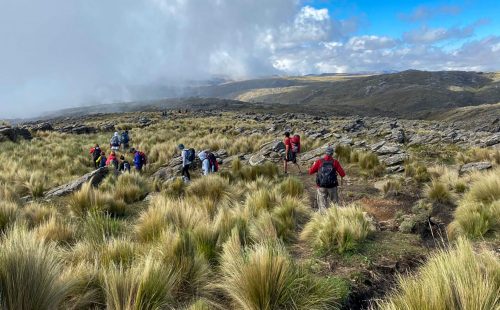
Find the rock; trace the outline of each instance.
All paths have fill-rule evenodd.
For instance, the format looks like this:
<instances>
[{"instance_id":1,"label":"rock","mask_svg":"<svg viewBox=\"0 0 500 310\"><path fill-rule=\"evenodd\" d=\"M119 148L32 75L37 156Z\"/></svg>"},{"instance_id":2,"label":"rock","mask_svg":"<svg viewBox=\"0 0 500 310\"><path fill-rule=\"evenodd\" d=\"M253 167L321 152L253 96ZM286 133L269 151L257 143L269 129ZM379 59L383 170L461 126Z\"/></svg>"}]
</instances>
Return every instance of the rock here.
<instances>
[{"instance_id":1,"label":"rock","mask_svg":"<svg viewBox=\"0 0 500 310\"><path fill-rule=\"evenodd\" d=\"M478 171L490 169L492 168L492 164L489 162L472 162L474 163L463 164L459 171L460 174L476 171Z\"/></svg>"},{"instance_id":2,"label":"rock","mask_svg":"<svg viewBox=\"0 0 500 310\"><path fill-rule=\"evenodd\" d=\"M9 140L13 142L17 142L19 137L21 137L25 139L26 140L31 140L32 136L29 130L25 128L12 127L8 126L0 126L0 136L2 141L4 141Z\"/></svg>"},{"instance_id":3,"label":"rock","mask_svg":"<svg viewBox=\"0 0 500 310\"><path fill-rule=\"evenodd\" d=\"M365 126L363 119L356 119L353 123L346 125L343 128L344 131L349 132L356 132L362 130Z\"/></svg>"},{"instance_id":4,"label":"rock","mask_svg":"<svg viewBox=\"0 0 500 310\"><path fill-rule=\"evenodd\" d=\"M404 167L400 165L395 165L397 166L390 166L386 168L386 173L390 173L389 174L393 173L397 173L402 172L404 171Z\"/></svg>"},{"instance_id":5,"label":"rock","mask_svg":"<svg viewBox=\"0 0 500 310\"><path fill-rule=\"evenodd\" d=\"M152 125L152 123L153 123L151 119L145 117L141 117L138 121L139 126L142 127L146 127Z\"/></svg>"},{"instance_id":6,"label":"rock","mask_svg":"<svg viewBox=\"0 0 500 310\"><path fill-rule=\"evenodd\" d=\"M402 154L398 154L392 155L384 159L383 158L383 163L388 166L392 166L404 163L409 157L408 154L404 153L400 153Z\"/></svg>"},{"instance_id":7,"label":"rock","mask_svg":"<svg viewBox=\"0 0 500 310\"><path fill-rule=\"evenodd\" d=\"M249 160L249 164L252 166L257 166L263 164L266 160L266 159L263 154L258 153L253 155L252 155Z\"/></svg>"},{"instance_id":8,"label":"rock","mask_svg":"<svg viewBox=\"0 0 500 310\"><path fill-rule=\"evenodd\" d=\"M387 141L383 140L379 142L371 145L370 148L374 153L376 151L383 146L386 142Z\"/></svg>"},{"instance_id":9,"label":"rock","mask_svg":"<svg viewBox=\"0 0 500 310\"><path fill-rule=\"evenodd\" d=\"M36 132L39 131L53 131L54 129L51 123L47 122L41 122L43 123L39 123L27 128L27 129L31 129L31 130Z\"/></svg>"},{"instance_id":10,"label":"rock","mask_svg":"<svg viewBox=\"0 0 500 310\"><path fill-rule=\"evenodd\" d=\"M380 155L395 154L399 153L401 151L399 147L396 146L384 145L382 146L376 150L376 153Z\"/></svg>"},{"instance_id":11,"label":"rock","mask_svg":"<svg viewBox=\"0 0 500 310\"><path fill-rule=\"evenodd\" d=\"M93 127L80 124L75 124L67 126L66 126L59 129L59 131L64 133L81 134L85 134L96 133L97 131L97 129Z\"/></svg>"},{"instance_id":12,"label":"rock","mask_svg":"<svg viewBox=\"0 0 500 310\"><path fill-rule=\"evenodd\" d=\"M272 150L275 152L277 152L284 151L285 149L285 145L283 141L274 141L272 146Z\"/></svg>"},{"instance_id":13,"label":"rock","mask_svg":"<svg viewBox=\"0 0 500 310\"><path fill-rule=\"evenodd\" d=\"M76 180L66 184L57 187L50 190L45 194L45 198L48 198L64 196L72 193L78 190L86 183L90 181L93 186L98 186L100 183L108 173L109 171L107 167L103 167L105 168L100 168L85 175Z\"/></svg>"},{"instance_id":14,"label":"rock","mask_svg":"<svg viewBox=\"0 0 500 310\"><path fill-rule=\"evenodd\" d=\"M386 138L387 140L396 142L402 144L406 142L406 136L404 130L401 128L396 128L391 131L391 132Z\"/></svg>"},{"instance_id":15,"label":"rock","mask_svg":"<svg viewBox=\"0 0 500 310\"><path fill-rule=\"evenodd\" d=\"M338 139L338 144L345 145L353 145L353 139L351 138L346 137L344 138L343 138L339 140Z\"/></svg>"},{"instance_id":16,"label":"rock","mask_svg":"<svg viewBox=\"0 0 500 310\"><path fill-rule=\"evenodd\" d=\"M486 146L492 146L500 143L500 133L495 134L485 139L484 142Z\"/></svg>"},{"instance_id":17,"label":"rock","mask_svg":"<svg viewBox=\"0 0 500 310\"><path fill-rule=\"evenodd\" d=\"M101 131L108 132L114 132L115 130L115 125L110 123L106 123L99 126L99 127Z\"/></svg>"}]
</instances>

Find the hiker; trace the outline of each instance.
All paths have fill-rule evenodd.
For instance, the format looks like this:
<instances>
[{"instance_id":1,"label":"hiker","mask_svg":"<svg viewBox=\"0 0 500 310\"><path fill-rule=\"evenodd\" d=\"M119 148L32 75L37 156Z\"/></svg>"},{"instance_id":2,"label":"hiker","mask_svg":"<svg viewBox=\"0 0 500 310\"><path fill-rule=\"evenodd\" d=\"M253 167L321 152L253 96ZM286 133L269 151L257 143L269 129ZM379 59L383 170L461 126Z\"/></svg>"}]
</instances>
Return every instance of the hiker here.
<instances>
[{"instance_id":1,"label":"hiker","mask_svg":"<svg viewBox=\"0 0 500 310\"><path fill-rule=\"evenodd\" d=\"M123 150L126 151L129 147L129 145L130 139L128 129L121 133L121 135L120 142Z\"/></svg>"},{"instance_id":2,"label":"hiker","mask_svg":"<svg viewBox=\"0 0 500 310\"><path fill-rule=\"evenodd\" d=\"M115 151L111 151L111 152L109 156L106 161L105 165L109 167L110 166L112 166L116 169L114 170L118 170L118 162Z\"/></svg>"},{"instance_id":3,"label":"hiker","mask_svg":"<svg viewBox=\"0 0 500 310\"><path fill-rule=\"evenodd\" d=\"M111 150L116 151L118 151L120 147L120 138L118 132L115 132L113 136L110 141L110 146Z\"/></svg>"},{"instance_id":4,"label":"hiker","mask_svg":"<svg viewBox=\"0 0 500 310\"><path fill-rule=\"evenodd\" d=\"M191 148L192 149L186 149L184 145L180 143L178 147L180 151L181 149L182 169L182 175L183 179L186 183L190 181L190 175L189 170L191 165L195 158L195 150Z\"/></svg>"},{"instance_id":5,"label":"hiker","mask_svg":"<svg viewBox=\"0 0 500 310\"><path fill-rule=\"evenodd\" d=\"M118 170L123 173L128 172L130 173L131 169L130 163L125 159L124 155L122 155L120 157L120 161L119 168Z\"/></svg>"},{"instance_id":6,"label":"hiker","mask_svg":"<svg viewBox=\"0 0 500 310\"><path fill-rule=\"evenodd\" d=\"M285 137L284 141L285 147L284 170L284 173L287 174L288 172L288 162L291 162L296 165L300 173L301 171L300 165L297 162L297 155L300 151L300 136L298 135L294 135L294 137L290 137L290 132L286 131L288 132L285 132Z\"/></svg>"},{"instance_id":7,"label":"hiker","mask_svg":"<svg viewBox=\"0 0 500 310\"><path fill-rule=\"evenodd\" d=\"M132 147L131 152L134 153L134 159L133 161L136 171L142 171L143 165L144 167L147 163L147 157L144 152L137 150L134 147L133 149Z\"/></svg>"},{"instance_id":8,"label":"hiker","mask_svg":"<svg viewBox=\"0 0 500 310\"><path fill-rule=\"evenodd\" d=\"M329 207L330 201L334 201L337 205L339 203L338 188L339 184L337 174L341 177L340 185L342 185L345 173L338 160L334 159L333 157L334 150L332 146L328 146L326 149L325 156L317 160L312 166L309 171L310 175L317 173L316 179L317 189L317 200L319 212L324 211Z\"/></svg>"},{"instance_id":9,"label":"hiker","mask_svg":"<svg viewBox=\"0 0 500 310\"><path fill-rule=\"evenodd\" d=\"M95 162L97 163L97 167L100 168L102 168L106 166L106 163L107 159L105 155L105 153L103 150L100 155Z\"/></svg>"},{"instance_id":10,"label":"hiker","mask_svg":"<svg viewBox=\"0 0 500 310\"><path fill-rule=\"evenodd\" d=\"M95 144L95 146L91 148L89 153L92 157L92 158L94 165L94 166L96 170L99 166L97 162L97 161L101 154L101 150L98 144Z\"/></svg>"},{"instance_id":11,"label":"hiker","mask_svg":"<svg viewBox=\"0 0 500 310\"><path fill-rule=\"evenodd\" d=\"M198 154L199 159L202 163L202 167L203 175L207 175L218 171L218 163L216 158L214 154L208 151L203 151Z\"/></svg>"}]
</instances>

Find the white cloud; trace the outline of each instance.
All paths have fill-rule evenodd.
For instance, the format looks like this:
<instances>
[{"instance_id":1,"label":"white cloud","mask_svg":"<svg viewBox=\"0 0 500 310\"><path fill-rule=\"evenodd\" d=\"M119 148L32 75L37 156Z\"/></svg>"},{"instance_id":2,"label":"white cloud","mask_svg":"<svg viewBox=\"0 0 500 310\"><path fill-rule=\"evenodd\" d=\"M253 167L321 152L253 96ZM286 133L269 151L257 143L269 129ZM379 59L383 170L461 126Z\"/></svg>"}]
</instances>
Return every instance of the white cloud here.
<instances>
[{"instance_id":1,"label":"white cloud","mask_svg":"<svg viewBox=\"0 0 500 310\"><path fill-rule=\"evenodd\" d=\"M359 16L341 20L335 19L327 9L318 9L308 6L301 7L298 0L261 0L245 1L223 0L206 1L192 0L77 0L73 1L55 0L37 1L18 0L0 2L0 38L2 45L0 52L0 116L30 116L40 111L88 103L144 99L144 91L139 94L133 91L142 85L164 86L171 83L204 78L221 74L238 78L277 74L298 74L416 69L440 70L451 69L500 70L500 37L496 36L470 41L458 48L447 50L434 46L435 42L456 38L468 38L483 21L479 21L469 26L446 29L421 27L408 33L401 39L377 35L353 35L363 21ZM424 10L414 16L423 19L427 14ZM155 97L155 92L146 92L149 97Z\"/></svg>"}]
</instances>

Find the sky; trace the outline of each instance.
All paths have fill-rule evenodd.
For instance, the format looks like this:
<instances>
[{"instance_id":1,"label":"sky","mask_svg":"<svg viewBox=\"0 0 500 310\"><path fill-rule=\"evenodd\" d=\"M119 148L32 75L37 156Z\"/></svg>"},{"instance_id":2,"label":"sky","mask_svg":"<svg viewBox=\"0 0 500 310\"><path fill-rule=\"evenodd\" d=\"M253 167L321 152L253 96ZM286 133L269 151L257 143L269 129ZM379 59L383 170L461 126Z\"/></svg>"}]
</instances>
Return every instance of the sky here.
<instances>
[{"instance_id":1,"label":"sky","mask_svg":"<svg viewBox=\"0 0 500 310\"><path fill-rule=\"evenodd\" d=\"M189 85L193 81L210 79L215 76L238 79L277 75L292 75L332 73L398 71L406 69L500 71L500 1L486 0L434 1L395 0L391 1L265 0L43 0L0 0L0 118L31 117L45 111L82 105L154 98L156 94L143 92L154 87Z\"/></svg>"}]
</instances>

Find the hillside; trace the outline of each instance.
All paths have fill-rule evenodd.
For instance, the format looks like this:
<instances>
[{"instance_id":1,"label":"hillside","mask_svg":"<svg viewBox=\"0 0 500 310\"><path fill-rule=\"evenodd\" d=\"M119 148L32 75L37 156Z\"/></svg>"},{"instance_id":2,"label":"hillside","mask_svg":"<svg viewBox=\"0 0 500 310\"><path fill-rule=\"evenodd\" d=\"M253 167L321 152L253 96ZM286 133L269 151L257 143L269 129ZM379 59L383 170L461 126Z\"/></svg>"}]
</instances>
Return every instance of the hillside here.
<instances>
[{"instance_id":1,"label":"hillside","mask_svg":"<svg viewBox=\"0 0 500 310\"><path fill-rule=\"evenodd\" d=\"M298 106L289 108L297 112L306 111L317 113L332 113L344 115L351 115L355 114L373 116L378 115L411 118L425 118L437 112L446 111L459 107L472 106L488 103L497 103L500 99L500 82L497 74L472 72L451 71L429 72L424 71L409 70L404 72L376 75L355 75L313 76L260 79L227 83L215 86L197 88L192 90L192 94L204 97L216 97L251 102L276 103Z\"/></svg>"}]
</instances>

